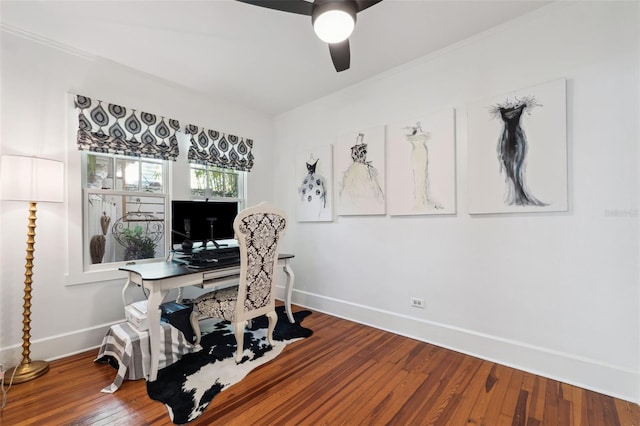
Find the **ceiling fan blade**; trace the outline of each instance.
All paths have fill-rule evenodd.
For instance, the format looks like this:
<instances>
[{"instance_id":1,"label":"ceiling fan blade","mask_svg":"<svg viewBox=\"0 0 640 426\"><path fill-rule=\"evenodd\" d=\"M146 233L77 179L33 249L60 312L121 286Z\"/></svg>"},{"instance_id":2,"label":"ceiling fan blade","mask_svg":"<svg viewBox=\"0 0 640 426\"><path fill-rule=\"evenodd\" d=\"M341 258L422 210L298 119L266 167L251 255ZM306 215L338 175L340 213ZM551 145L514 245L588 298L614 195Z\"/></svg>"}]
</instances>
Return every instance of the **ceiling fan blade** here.
<instances>
[{"instance_id":1,"label":"ceiling fan blade","mask_svg":"<svg viewBox=\"0 0 640 426\"><path fill-rule=\"evenodd\" d=\"M357 12L360 12L382 1L383 0L356 0L357 8Z\"/></svg>"},{"instance_id":2,"label":"ceiling fan blade","mask_svg":"<svg viewBox=\"0 0 640 426\"><path fill-rule=\"evenodd\" d=\"M313 4L304 0L237 0L237 1L248 4L267 8L282 11L304 15L312 16Z\"/></svg>"},{"instance_id":3,"label":"ceiling fan blade","mask_svg":"<svg viewBox=\"0 0 640 426\"><path fill-rule=\"evenodd\" d=\"M329 43L329 48L332 60L335 68L337 72L340 72L350 68L350 52L349 43L348 39L345 40L338 43Z\"/></svg>"}]
</instances>

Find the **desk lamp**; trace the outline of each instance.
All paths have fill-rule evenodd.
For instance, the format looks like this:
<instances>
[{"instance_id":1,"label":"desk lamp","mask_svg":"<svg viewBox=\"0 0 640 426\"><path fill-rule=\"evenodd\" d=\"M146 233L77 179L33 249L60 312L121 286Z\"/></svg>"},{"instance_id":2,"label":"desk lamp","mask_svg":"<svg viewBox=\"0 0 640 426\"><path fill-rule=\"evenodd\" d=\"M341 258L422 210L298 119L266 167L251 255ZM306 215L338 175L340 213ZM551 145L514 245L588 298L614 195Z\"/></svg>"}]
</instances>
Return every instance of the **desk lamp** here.
<instances>
[{"instance_id":1,"label":"desk lamp","mask_svg":"<svg viewBox=\"0 0 640 426\"><path fill-rule=\"evenodd\" d=\"M23 323L23 358L20 364L6 372L8 378L13 377L13 383L25 382L41 376L49 370L49 364L45 361L31 361L30 356L30 325L33 258L35 237L37 202L63 202L63 180L64 170L62 162L46 159L33 157L12 155L3 155L0 164L0 186L1 190L0 199L12 201L29 201L29 214L26 253Z\"/></svg>"}]
</instances>

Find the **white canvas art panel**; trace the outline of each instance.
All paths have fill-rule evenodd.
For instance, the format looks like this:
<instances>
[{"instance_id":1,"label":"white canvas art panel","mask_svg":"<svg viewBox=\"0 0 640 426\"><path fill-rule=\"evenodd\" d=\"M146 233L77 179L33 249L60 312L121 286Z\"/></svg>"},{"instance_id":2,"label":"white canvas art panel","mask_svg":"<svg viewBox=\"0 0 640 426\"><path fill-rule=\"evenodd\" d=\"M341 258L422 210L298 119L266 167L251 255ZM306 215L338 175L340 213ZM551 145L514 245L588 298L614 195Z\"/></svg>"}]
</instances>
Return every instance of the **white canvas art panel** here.
<instances>
[{"instance_id":1,"label":"white canvas art panel","mask_svg":"<svg viewBox=\"0 0 640 426\"><path fill-rule=\"evenodd\" d=\"M298 151L295 157L295 168L297 199L296 211L298 222L326 222L333 221L333 169L332 144Z\"/></svg>"},{"instance_id":2,"label":"white canvas art panel","mask_svg":"<svg viewBox=\"0 0 640 426\"><path fill-rule=\"evenodd\" d=\"M339 215L380 215L385 214L386 197L385 182L385 126L378 126L361 131L339 137L334 152L334 158L337 210Z\"/></svg>"},{"instance_id":3,"label":"white canvas art panel","mask_svg":"<svg viewBox=\"0 0 640 426\"><path fill-rule=\"evenodd\" d=\"M468 106L468 120L469 210L470 214L496 213L566 211L568 207L567 192L566 82L563 78L536 86L493 97Z\"/></svg>"},{"instance_id":4,"label":"white canvas art panel","mask_svg":"<svg viewBox=\"0 0 640 426\"><path fill-rule=\"evenodd\" d=\"M412 118L387 126L388 213L392 215L456 214L454 109L448 109L437 113Z\"/></svg>"}]
</instances>

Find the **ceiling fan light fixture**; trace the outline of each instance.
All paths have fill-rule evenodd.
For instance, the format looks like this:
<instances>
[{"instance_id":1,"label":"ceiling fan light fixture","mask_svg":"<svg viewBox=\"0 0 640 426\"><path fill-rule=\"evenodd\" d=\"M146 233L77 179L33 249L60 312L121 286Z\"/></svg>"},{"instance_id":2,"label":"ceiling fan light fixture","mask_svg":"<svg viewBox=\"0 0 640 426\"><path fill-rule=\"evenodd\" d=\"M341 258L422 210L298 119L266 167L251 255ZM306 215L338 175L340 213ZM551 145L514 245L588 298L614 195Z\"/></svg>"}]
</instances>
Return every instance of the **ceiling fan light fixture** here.
<instances>
[{"instance_id":1,"label":"ceiling fan light fixture","mask_svg":"<svg viewBox=\"0 0 640 426\"><path fill-rule=\"evenodd\" d=\"M355 26L356 18L356 10L347 2L328 2L319 5L313 12L312 17L312 22L316 35L323 41L327 43L338 43L347 39L351 34Z\"/></svg>"}]
</instances>

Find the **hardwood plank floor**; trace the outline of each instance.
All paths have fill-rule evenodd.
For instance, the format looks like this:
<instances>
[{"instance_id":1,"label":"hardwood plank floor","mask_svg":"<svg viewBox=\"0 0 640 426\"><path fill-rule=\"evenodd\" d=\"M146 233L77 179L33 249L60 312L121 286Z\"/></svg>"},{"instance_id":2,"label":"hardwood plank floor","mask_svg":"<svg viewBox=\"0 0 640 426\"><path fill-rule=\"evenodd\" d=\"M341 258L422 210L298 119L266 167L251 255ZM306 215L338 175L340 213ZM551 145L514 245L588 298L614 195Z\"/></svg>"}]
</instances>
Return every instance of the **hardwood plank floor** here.
<instances>
[{"instance_id":1,"label":"hardwood plank floor","mask_svg":"<svg viewBox=\"0 0 640 426\"><path fill-rule=\"evenodd\" d=\"M638 405L417 341L320 313L315 312L302 323L314 331L313 337L288 345L279 357L249 374L244 380L218 395L194 425L272 425L289 424L312 425L479 425L640 426L640 409ZM128 381L113 395L99 392L115 378L115 370L110 366L93 362L98 351L91 351L52 362L50 371L44 377L13 386L9 392L7 405L0 414L0 423L4 426L25 425L172 425L164 404L148 399L144 380Z\"/></svg>"}]
</instances>

